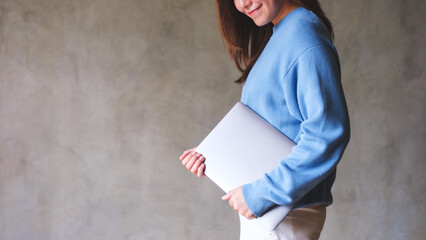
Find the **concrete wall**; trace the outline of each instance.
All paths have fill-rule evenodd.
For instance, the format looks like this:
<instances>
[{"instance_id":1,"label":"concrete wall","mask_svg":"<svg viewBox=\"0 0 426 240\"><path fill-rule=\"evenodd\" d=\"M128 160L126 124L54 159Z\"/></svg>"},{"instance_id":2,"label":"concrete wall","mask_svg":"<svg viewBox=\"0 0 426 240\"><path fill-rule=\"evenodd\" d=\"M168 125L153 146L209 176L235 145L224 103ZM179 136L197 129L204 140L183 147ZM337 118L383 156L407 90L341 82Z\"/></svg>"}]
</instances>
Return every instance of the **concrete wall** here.
<instances>
[{"instance_id":1,"label":"concrete wall","mask_svg":"<svg viewBox=\"0 0 426 240\"><path fill-rule=\"evenodd\" d=\"M197 144L240 97L241 86L231 83L238 75L222 46L216 22L214 1L164 0L146 1L126 0L62 0L0 0L0 239L238 239L238 216L220 199L222 192L206 178L199 180L182 167L178 158L182 151ZM352 139L338 169L337 181L333 190L335 202L329 209L322 239L425 239L426 151L425 41L425 2L421 0L344 1L323 1L324 8L335 25L336 42L341 58L344 85L352 122Z\"/></svg>"}]
</instances>

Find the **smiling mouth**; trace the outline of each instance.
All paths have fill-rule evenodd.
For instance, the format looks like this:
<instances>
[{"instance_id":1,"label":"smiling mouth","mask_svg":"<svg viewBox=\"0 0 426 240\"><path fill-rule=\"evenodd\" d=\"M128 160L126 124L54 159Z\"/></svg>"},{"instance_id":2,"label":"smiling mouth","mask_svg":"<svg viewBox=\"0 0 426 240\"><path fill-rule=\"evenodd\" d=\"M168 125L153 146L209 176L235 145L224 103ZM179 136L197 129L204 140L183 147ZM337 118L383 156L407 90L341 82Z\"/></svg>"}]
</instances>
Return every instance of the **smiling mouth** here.
<instances>
[{"instance_id":1,"label":"smiling mouth","mask_svg":"<svg viewBox=\"0 0 426 240\"><path fill-rule=\"evenodd\" d=\"M259 6L255 9L248 12L247 11L247 15L252 16L261 6L262 5Z\"/></svg>"}]
</instances>

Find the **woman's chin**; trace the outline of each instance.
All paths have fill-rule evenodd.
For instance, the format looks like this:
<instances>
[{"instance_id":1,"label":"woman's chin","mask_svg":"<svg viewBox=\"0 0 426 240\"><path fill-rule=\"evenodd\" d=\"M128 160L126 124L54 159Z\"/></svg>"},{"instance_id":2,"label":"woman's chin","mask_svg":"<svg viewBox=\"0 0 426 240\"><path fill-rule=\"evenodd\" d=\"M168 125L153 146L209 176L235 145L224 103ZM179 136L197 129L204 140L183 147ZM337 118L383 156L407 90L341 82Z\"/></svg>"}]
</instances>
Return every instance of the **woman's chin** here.
<instances>
[{"instance_id":1,"label":"woman's chin","mask_svg":"<svg viewBox=\"0 0 426 240\"><path fill-rule=\"evenodd\" d=\"M270 22L262 19L252 19L255 24L260 27L265 25L269 23Z\"/></svg>"}]
</instances>

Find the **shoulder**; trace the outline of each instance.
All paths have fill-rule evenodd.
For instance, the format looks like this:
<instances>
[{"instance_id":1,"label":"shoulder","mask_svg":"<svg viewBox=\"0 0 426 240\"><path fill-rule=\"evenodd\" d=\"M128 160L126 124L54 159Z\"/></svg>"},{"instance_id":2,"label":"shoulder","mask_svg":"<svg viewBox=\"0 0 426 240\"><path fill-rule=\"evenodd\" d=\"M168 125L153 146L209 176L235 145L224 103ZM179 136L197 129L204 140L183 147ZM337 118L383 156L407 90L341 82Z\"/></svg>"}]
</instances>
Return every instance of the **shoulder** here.
<instances>
[{"instance_id":1,"label":"shoulder","mask_svg":"<svg viewBox=\"0 0 426 240\"><path fill-rule=\"evenodd\" d=\"M334 49L333 42L331 36L322 20L312 12L303 8L298 8L292 12L274 27L273 39L278 43L287 51L292 51L295 56L315 46L320 45L328 46L332 49Z\"/></svg>"}]
</instances>

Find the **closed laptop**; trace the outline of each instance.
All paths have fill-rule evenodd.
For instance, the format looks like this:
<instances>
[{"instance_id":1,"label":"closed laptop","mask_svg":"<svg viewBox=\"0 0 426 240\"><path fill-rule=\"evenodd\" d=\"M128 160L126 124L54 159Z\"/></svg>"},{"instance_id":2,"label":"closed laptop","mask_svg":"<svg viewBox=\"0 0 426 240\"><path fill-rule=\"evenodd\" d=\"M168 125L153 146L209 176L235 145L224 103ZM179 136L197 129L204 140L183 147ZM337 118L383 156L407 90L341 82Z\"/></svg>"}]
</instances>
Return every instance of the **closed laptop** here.
<instances>
[{"instance_id":1,"label":"closed laptop","mask_svg":"<svg viewBox=\"0 0 426 240\"><path fill-rule=\"evenodd\" d=\"M283 134L247 106L240 102L238 102L198 146L195 151L201 153L205 158L205 175L207 176L223 190L227 192L245 184L252 182L263 177L265 173L269 172L278 166L279 162L292 152L292 147L296 145ZM270 209L262 216L253 220L258 222L267 229L272 231L284 218L292 208L292 206L275 206Z\"/></svg>"}]
</instances>

